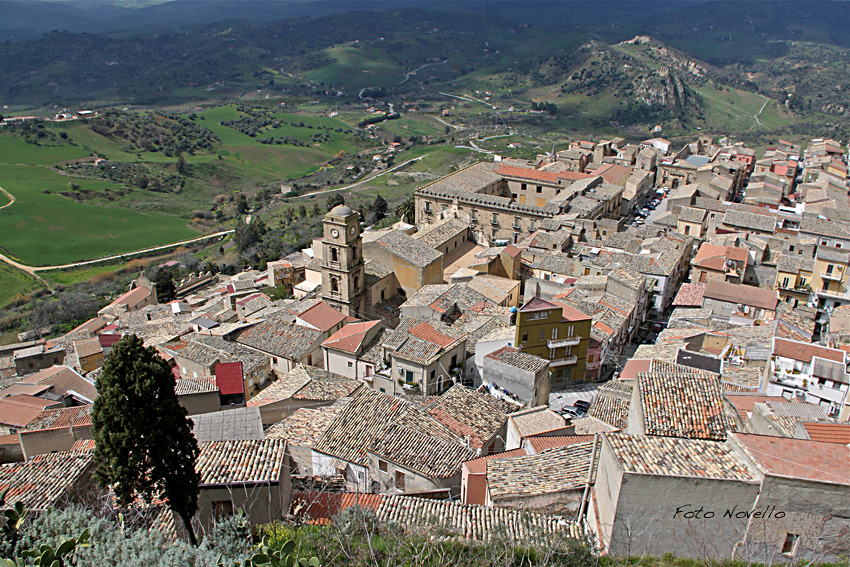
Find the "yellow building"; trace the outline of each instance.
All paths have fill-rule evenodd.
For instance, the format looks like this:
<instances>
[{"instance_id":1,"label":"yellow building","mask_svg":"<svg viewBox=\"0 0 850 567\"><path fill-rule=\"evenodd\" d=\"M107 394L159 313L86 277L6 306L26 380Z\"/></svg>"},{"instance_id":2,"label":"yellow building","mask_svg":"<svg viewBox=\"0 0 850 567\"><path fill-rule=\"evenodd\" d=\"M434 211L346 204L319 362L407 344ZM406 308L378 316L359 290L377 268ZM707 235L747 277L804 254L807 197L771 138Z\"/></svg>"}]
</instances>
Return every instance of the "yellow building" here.
<instances>
[{"instance_id":1,"label":"yellow building","mask_svg":"<svg viewBox=\"0 0 850 567\"><path fill-rule=\"evenodd\" d=\"M523 351L550 361L550 373L553 390L572 384L585 381L586 356L590 340L592 317L557 301L548 301L534 297L517 311L515 345Z\"/></svg>"},{"instance_id":2,"label":"yellow building","mask_svg":"<svg viewBox=\"0 0 850 567\"><path fill-rule=\"evenodd\" d=\"M811 285L812 289L817 292L838 293L842 293L846 291L847 285L847 278L848 256L847 252L839 249L821 246L817 251Z\"/></svg>"}]
</instances>

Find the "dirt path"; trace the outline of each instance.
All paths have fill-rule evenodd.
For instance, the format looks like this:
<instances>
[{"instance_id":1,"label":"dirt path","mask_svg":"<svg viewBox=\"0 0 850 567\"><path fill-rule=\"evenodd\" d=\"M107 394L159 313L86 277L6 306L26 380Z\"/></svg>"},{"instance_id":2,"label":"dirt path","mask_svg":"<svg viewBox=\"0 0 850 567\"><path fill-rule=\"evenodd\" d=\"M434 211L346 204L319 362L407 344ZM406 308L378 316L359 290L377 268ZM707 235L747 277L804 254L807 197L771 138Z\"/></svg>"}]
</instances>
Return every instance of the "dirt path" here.
<instances>
[{"instance_id":1,"label":"dirt path","mask_svg":"<svg viewBox=\"0 0 850 567\"><path fill-rule=\"evenodd\" d=\"M12 205L16 200L14 196L10 193L1 187L0 188L0 193L2 193L7 197L9 198L9 202L6 204L2 206L0 206L0 210L4 209Z\"/></svg>"},{"instance_id":2,"label":"dirt path","mask_svg":"<svg viewBox=\"0 0 850 567\"><path fill-rule=\"evenodd\" d=\"M331 193L340 191L349 190L353 188L366 183L379 177L387 174L405 166L410 163L423 159L427 154L406 161L396 166L373 175L368 176L362 180L350 185L331 189L324 190L298 195L298 197L305 197Z\"/></svg>"},{"instance_id":3,"label":"dirt path","mask_svg":"<svg viewBox=\"0 0 850 567\"><path fill-rule=\"evenodd\" d=\"M759 117L765 108L768 103L771 99L765 96L766 95L760 95L765 97L765 101L758 113L754 115L754 117L756 121L759 126L766 127L765 125L760 122ZM755 127L755 125L750 128L750 130Z\"/></svg>"},{"instance_id":4,"label":"dirt path","mask_svg":"<svg viewBox=\"0 0 850 567\"><path fill-rule=\"evenodd\" d=\"M0 260L35 277L49 287L46 281L39 276L36 272L73 268L96 264L107 261L166 249L219 237L233 233L234 229L231 229L183 241L110 256L91 260L72 263L63 265L43 266L31 266L20 263L0 253Z\"/></svg>"}]
</instances>

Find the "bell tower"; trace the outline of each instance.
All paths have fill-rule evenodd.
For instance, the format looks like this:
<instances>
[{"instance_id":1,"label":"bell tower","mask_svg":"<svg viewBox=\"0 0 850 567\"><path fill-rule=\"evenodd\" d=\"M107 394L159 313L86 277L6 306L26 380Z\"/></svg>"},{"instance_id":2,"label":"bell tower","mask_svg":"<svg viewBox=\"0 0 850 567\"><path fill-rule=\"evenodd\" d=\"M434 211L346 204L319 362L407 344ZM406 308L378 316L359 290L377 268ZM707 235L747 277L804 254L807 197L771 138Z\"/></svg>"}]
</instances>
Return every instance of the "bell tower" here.
<instances>
[{"instance_id":1,"label":"bell tower","mask_svg":"<svg viewBox=\"0 0 850 567\"><path fill-rule=\"evenodd\" d=\"M323 222L322 261L322 300L345 315L358 318L364 318L366 309L366 283L359 218L359 214L345 205L338 205L325 215Z\"/></svg>"}]
</instances>

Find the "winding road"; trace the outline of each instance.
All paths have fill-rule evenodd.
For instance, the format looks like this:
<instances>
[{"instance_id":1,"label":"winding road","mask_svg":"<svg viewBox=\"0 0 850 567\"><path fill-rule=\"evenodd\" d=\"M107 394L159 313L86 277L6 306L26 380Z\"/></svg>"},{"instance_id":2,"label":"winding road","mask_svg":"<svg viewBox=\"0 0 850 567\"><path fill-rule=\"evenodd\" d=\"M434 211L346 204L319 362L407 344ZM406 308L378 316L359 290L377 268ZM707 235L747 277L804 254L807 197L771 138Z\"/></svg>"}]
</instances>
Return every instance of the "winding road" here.
<instances>
[{"instance_id":1,"label":"winding road","mask_svg":"<svg viewBox=\"0 0 850 567\"><path fill-rule=\"evenodd\" d=\"M760 95L765 97L765 101L758 113L754 115L754 117L758 125L761 126L766 127L765 125L760 122L759 117L765 108L768 103L771 99L765 96L766 95ZM750 131L751 129L756 126L751 126Z\"/></svg>"},{"instance_id":2,"label":"winding road","mask_svg":"<svg viewBox=\"0 0 850 567\"><path fill-rule=\"evenodd\" d=\"M12 205L16 200L14 196L10 193L1 187L0 188L0 193L2 193L9 198L9 202L7 204L0 206L0 210L4 209Z\"/></svg>"}]
</instances>

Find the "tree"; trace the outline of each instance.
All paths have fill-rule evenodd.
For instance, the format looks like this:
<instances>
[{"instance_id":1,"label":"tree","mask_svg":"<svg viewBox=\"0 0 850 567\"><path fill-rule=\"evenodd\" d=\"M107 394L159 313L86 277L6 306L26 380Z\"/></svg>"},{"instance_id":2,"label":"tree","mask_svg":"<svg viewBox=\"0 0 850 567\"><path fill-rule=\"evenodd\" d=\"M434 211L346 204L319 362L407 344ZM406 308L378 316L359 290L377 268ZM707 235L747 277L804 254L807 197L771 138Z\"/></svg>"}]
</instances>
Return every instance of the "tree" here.
<instances>
[{"instance_id":1,"label":"tree","mask_svg":"<svg viewBox=\"0 0 850 567\"><path fill-rule=\"evenodd\" d=\"M186 410L179 404L175 389L175 381L168 364L153 347L144 347L142 340L134 335L127 335L117 342L105 360L102 373L95 382L99 395L94 404L92 418L95 446L94 456L96 481L102 486L109 486L122 506L129 506L138 495L149 501L155 498L164 498L170 507L182 520L192 545L198 544L190 521L198 509L199 475L194 468L199 451Z\"/></svg>"},{"instance_id":2,"label":"tree","mask_svg":"<svg viewBox=\"0 0 850 567\"><path fill-rule=\"evenodd\" d=\"M178 158L177 163L177 172L181 175L185 175L186 173L186 162L183 156L181 154Z\"/></svg>"},{"instance_id":3,"label":"tree","mask_svg":"<svg viewBox=\"0 0 850 567\"><path fill-rule=\"evenodd\" d=\"M379 194L375 199L373 204L374 212L375 210L376 221L379 221L386 217L388 210L388 204L386 200Z\"/></svg>"},{"instance_id":4,"label":"tree","mask_svg":"<svg viewBox=\"0 0 850 567\"><path fill-rule=\"evenodd\" d=\"M403 222L411 223L415 222L415 198L410 197L399 205L396 209L396 213Z\"/></svg>"},{"instance_id":5,"label":"tree","mask_svg":"<svg viewBox=\"0 0 850 567\"><path fill-rule=\"evenodd\" d=\"M171 301L175 298L176 288L172 277L171 270L166 268L162 268L157 271L154 280L158 301L163 302L167 302Z\"/></svg>"}]
</instances>

